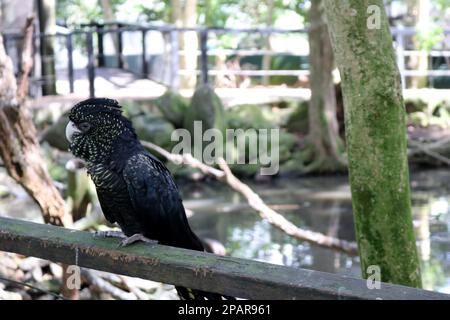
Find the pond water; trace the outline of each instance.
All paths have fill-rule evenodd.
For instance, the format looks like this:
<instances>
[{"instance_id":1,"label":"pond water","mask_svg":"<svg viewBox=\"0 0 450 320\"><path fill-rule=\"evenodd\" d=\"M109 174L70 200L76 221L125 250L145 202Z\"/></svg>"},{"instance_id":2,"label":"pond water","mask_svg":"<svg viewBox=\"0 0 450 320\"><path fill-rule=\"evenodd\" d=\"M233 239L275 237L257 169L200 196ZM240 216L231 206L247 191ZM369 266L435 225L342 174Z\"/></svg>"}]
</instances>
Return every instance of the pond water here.
<instances>
[{"instance_id":1,"label":"pond water","mask_svg":"<svg viewBox=\"0 0 450 320\"><path fill-rule=\"evenodd\" d=\"M200 236L219 240L225 247L228 254L237 257L253 259L283 265L305 268L357 277L361 277L359 258L350 256L328 249L320 248L292 238L272 226L268 222L261 220L258 214L246 205L246 200L225 185L212 181L207 184L203 183L189 183L180 185L186 207L195 212L190 219L192 227ZM269 182L247 182L251 187L272 207L298 226L348 240L355 241L349 184L346 176L327 176L325 177L305 177L293 179L276 179ZM430 170L413 173L411 177L414 224L417 237L417 244L421 261L424 289L450 293L450 170Z\"/></svg>"},{"instance_id":2,"label":"pond water","mask_svg":"<svg viewBox=\"0 0 450 320\"><path fill-rule=\"evenodd\" d=\"M190 220L192 227L199 236L220 241L231 256L258 260L283 265L305 268L357 277L361 276L359 259L328 249L321 248L293 239L261 219L258 214L247 206L245 199L225 185L213 180L199 183L179 182L186 207L194 212ZM290 179L280 178L265 182L247 182L263 199L267 203L299 227L313 230L344 239L354 241L355 237L353 223L350 192L347 177L343 176L303 177ZM423 284L425 289L450 293L450 170L429 170L416 172L411 175L412 197L414 222L422 268ZM0 215L36 221L42 221L39 210L22 189L17 186L0 168Z\"/></svg>"}]
</instances>

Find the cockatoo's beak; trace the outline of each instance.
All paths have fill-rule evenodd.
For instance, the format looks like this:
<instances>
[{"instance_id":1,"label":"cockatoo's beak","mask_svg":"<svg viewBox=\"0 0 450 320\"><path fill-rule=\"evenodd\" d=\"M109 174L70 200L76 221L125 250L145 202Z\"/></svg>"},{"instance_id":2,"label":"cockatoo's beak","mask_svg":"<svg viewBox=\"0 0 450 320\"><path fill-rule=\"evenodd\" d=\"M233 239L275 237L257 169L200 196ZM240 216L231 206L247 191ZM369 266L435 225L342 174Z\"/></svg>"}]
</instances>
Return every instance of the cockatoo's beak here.
<instances>
[{"instance_id":1,"label":"cockatoo's beak","mask_svg":"<svg viewBox=\"0 0 450 320\"><path fill-rule=\"evenodd\" d=\"M72 121L68 121L70 122L67 124L65 132L67 140L70 142L72 142L73 135L76 133L82 132L75 126L75 125Z\"/></svg>"}]
</instances>

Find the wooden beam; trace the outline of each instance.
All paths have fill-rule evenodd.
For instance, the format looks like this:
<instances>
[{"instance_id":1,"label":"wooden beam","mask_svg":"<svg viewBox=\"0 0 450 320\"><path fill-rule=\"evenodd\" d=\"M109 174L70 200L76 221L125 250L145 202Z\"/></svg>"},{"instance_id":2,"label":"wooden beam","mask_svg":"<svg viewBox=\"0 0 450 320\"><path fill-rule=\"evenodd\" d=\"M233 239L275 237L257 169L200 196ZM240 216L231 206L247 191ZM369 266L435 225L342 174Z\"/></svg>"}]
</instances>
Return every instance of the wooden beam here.
<instances>
[{"instance_id":1,"label":"wooden beam","mask_svg":"<svg viewBox=\"0 0 450 320\"><path fill-rule=\"evenodd\" d=\"M381 289L368 290L365 280L310 270L299 269L242 259L218 256L211 254L159 245L135 244L126 248L117 248L118 240L112 239L94 238L91 233L0 217L0 250L6 251L99 270L157 281L249 299L450 299L450 295L400 286L381 283Z\"/></svg>"}]
</instances>

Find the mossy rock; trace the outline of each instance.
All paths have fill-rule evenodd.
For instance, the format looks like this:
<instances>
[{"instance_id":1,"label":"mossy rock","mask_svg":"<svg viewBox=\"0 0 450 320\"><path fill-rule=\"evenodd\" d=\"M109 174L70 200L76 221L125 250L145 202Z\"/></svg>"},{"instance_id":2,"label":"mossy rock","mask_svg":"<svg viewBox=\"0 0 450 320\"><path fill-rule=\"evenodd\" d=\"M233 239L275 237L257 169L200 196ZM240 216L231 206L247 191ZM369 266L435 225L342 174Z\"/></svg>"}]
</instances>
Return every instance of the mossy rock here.
<instances>
[{"instance_id":1,"label":"mossy rock","mask_svg":"<svg viewBox=\"0 0 450 320\"><path fill-rule=\"evenodd\" d=\"M66 138L65 131L67 125L69 121L68 112L66 112L53 124L46 130L43 136L43 141L45 141L51 146L60 150L67 151L69 147L69 143Z\"/></svg>"},{"instance_id":2,"label":"mossy rock","mask_svg":"<svg viewBox=\"0 0 450 320\"><path fill-rule=\"evenodd\" d=\"M298 104L293 113L292 113L287 121L286 125L286 129L290 132L294 132L303 134L307 134L309 129L308 128L309 124L308 117L308 108L309 106L307 101L305 101Z\"/></svg>"},{"instance_id":3,"label":"mossy rock","mask_svg":"<svg viewBox=\"0 0 450 320\"><path fill-rule=\"evenodd\" d=\"M261 165L259 164L230 164L229 166L232 171L236 176L243 177L253 177L259 174L260 172Z\"/></svg>"},{"instance_id":4,"label":"mossy rock","mask_svg":"<svg viewBox=\"0 0 450 320\"><path fill-rule=\"evenodd\" d=\"M175 129L173 125L168 121L162 117L158 117L153 115L142 115L132 119L133 125L139 138L139 139L157 144L157 145L167 149L171 148L173 144L171 137L172 133Z\"/></svg>"},{"instance_id":5,"label":"mossy rock","mask_svg":"<svg viewBox=\"0 0 450 320\"><path fill-rule=\"evenodd\" d=\"M189 108L189 104L188 100L183 97L179 94L170 90L166 90L168 91L162 96L155 101L155 104L158 108L164 117L169 121L177 128L183 127L184 119L187 113Z\"/></svg>"},{"instance_id":6,"label":"mossy rock","mask_svg":"<svg viewBox=\"0 0 450 320\"><path fill-rule=\"evenodd\" d=\"M242 106L237 106L227 111L227 120L228 128L237 129L244 129L244 130L252 128L257 129L267 129L274 128L274 120L268 107L259 105L240 105Z\"/></svg>"},{"instance_id":7,"label":"mossy rock","mask_svg":"<svg viewBox=\"0 0 450 320\"><path fill-rule=\"evenodd\" d=\"M12 195L12 194L6 186L2 185L0 185L0 199L8 198L8 197Z\"/></svg>"},{"instance_id":8,"label":"mossy rock","mask_svg":"<svg viewBox=\"0 0 450 320\"><path fill-rule=\"evenodd\" d=\"M121 103L123 114L126 117L130 119L144 115L150 115L154 114L159 111L155 104L155 100L145 100L139 101L129 99L131 100L122 100Z\"/></svg>"},{"instance_id":9,"label":"mossy rock","mask_svg":"<svg viewBox=\"0 0 450 320\"><path fill-rule=\"evenodd\" d=\"M226 122L225 121L225 111L222 102L210 85L204 85L197 88L192 98L190 107L184 119L184 127L189 130L193 135L194 131L194 121L202 121L202 130L204 131L211 128L215 128L224 131Z\"/></svg>"},{"instance_id":10,"label":"mossy rock","mask_svg":"<svg viewBox=\"0 0 450 320\"><path fill-rule=\"evenodd\" d=\"M279 141L279 162L282 163L289 160L292 156L292 152L294 152L297 148L297 144L298 140L296 136L293 134L287 132L281 131L280 130Z\"/></svg>"},{"instance_id":11,"label":"mossy rock","mask_svg":"<svg viewBox=\"0 0 450 320\"><path fill-rule=\"evenodd\" d=\"M304 161L304 157L301 151L296 151L292 153L289 159L281 164L280 165L280 173L283 174L300 174L304 173L305 166Z\"/></svg>"},{"instance_id":12,"label":"mossy rock","mask_svg":"<svg viewBox=\"0 0 450 320\"><path fill-rule=\"evenodd\" d=\"M225 132L226 123L225 118L225 113L223 105L220 99L216 94L211 86L207 85L204 85L197 88L192 98L190 107L184 119L184 127L192 134L192 142L199 138L195 135L201 134L203 138L204 132L209 129L216 129L223 133ZM208 143L205 142L200 145L194 144L192 151L195 154L202 152ZM195 132L195 121L199 121L201 125L201 132Z\"/></svg>"}]
</instances>

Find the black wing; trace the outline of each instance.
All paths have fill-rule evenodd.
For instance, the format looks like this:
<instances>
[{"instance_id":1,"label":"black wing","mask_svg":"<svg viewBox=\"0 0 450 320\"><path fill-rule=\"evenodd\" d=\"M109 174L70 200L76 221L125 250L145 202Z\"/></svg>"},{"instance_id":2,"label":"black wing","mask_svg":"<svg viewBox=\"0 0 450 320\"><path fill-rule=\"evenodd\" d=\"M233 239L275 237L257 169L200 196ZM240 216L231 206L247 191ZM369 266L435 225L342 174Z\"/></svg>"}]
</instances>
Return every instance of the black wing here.
<instances>
[{"instance_id":1,"label":"black wing","mask_svg":"<svg viewBox=\"0 0 450 320\"><path fill-rule=\"evenodd\" d=\"M170 173L163 163L148 153L140 153L130 158L127 163L123 172L124 179L127 183L128 191L136 216L140 222L146 237L157 240L162 244L203 251L203 247L200 241L197 237L191 230L187 220L181 198L172 177Z\"/></svg>"},{"instance_id":2,"label":"black wing","mask_svg":"<svg viewBox=\"0 0 450 320\"><path fill-rule=\"evenodd\" d=\"M139 218L144 229L144 235L163 244L195 250L204 251L203 246L197 236L192 232L188 223L179 193L171 175L167 168L157 159L150 154L146 153L136 155L129 159L127 164L123 172L125 180L128 186L129 195L136 214ZM182 299L195 299L222 300L222 296L218 294L176 286L176 289ZM223 297L230 299L231 297Z\"/></svg>"},{"instance_id":3,"label":"black wing","mask_svg":"<svg viewBox=\"0 0 450 320\"><path fill-rule=\"evenodd\" d=\"M116 208L115 204L111 201L111 197L109 195L102 191L97 189L97 194L100 205L103 213L107 221L111 223L112 224L116 222L117 222L116 213L117 208Z\"/></svg>"}]
</instances>

